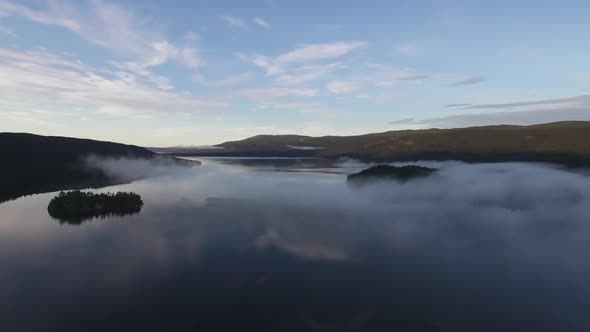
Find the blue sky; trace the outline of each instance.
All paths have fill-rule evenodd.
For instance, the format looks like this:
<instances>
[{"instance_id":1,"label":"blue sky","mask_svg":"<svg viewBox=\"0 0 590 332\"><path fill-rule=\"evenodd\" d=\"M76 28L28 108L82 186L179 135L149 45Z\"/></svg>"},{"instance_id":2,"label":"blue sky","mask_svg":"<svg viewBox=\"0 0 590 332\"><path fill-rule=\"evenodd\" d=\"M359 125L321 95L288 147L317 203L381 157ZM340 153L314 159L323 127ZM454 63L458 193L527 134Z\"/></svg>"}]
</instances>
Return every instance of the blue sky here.
<instances>
[{"instance_id":1,"label":"blue sky","mask_svg":"<svg viewBox=\"0 0 590 332\"><path fill-rule=\"evenodd\" d=\"M590 45L588 41L590 1L288 1L284 0L220 1L22 1L0 0L0 130L92 138L150 146L203 145L264 134L347 135L400 129L443 128L493 124L526 124L564 120L590 120Z\"/></svg>"}]
</instances>

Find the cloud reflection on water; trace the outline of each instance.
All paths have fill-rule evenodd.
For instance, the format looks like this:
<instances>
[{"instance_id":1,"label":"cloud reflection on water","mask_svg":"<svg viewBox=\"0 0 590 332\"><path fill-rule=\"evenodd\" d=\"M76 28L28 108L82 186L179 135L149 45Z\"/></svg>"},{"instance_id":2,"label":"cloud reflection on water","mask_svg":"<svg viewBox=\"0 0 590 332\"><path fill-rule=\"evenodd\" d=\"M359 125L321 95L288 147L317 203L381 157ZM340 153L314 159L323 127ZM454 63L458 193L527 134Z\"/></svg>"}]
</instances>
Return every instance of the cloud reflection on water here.
<instances>
[{"instance_id":1,"label":"cloud reflection on water","mask_svg":"<svg viewBox=\"0 0 590 332\"><path fill-rule=\"evenodd\" d=\"M459 163L422 163L442 169L434 176L405 183L384 182L354 190L346 185L344 174L259 171L205 162L202 167L103 190L122 190L138 192L146 202L142 213L113 223L106 220L75 226L59 225L46 217L44 209L51 195L39 195L0 205L0 263L3 269L0 273L0 311L11 315L13 323L27 326L24 313L37 315L37 323L66 328L83 326L73 318L83 318L87 322L100 322L116 316L116 326L139 326L147 330L165 326L237 327L220 319L231 312L234 323L252 327L259 321L281 330L315 330L322 327L356 326L361 330L382 330L388 328L453 331L488 330L581 330L590 323L585 313L590 302L590 263L586 258L590 248L590 177L553 167L517 163L470 165ZM150 323L134 325L140 317L152 316L163 307L170 309ZM181 314L184 307L194 309L192 318ZM91 300L88 308L75 307L74 303ZM351 323L356 316L363 317L362 324ZM73 308L66 315L59 307ZM106 315L125 311L126 316Z\"/></svg>"}]
</instances>

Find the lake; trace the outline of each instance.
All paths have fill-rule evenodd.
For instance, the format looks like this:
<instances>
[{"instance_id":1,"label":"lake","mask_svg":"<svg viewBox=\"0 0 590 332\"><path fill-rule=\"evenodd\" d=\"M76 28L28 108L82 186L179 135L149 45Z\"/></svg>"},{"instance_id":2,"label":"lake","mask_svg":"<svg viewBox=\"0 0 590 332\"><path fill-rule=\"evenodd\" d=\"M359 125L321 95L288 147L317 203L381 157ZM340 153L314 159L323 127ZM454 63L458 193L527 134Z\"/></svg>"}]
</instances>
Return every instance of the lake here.
<instances>
[{"instance_id":1,"label":"lake","mask_svg":"<svg viewBox=\"0 0 590 332\"><path fill-rule=\"evenodd\" d=\"M0 204L0 331L449 331L590 331L590 177L582 171L575 172L548 165L513 163L469 165L457 162L424 162L419 164L442 169L430 177L401 183L385 181L357 188L346 185L346 176L368 166L351 160L198 158L203 166L157 171L159 176L97 191L132 191L141 195L145 204L139 215L88 220L79 224L61 223L47 215L47 205L56 193L35 195ZM120 165L120 171L134 173L133 166Z\"/></svg>"}]
</instances>

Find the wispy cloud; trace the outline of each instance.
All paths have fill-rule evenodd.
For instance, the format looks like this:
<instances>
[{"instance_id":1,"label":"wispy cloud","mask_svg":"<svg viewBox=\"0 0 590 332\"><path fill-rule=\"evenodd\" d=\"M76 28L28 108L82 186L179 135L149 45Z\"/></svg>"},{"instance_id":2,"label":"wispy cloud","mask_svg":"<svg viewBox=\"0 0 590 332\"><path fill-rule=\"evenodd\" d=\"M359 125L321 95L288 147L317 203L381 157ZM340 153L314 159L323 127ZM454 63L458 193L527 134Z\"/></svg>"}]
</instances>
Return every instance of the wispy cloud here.
<instances>
[{"instance_id":1,"label":"wispy cloud","mask_svg":"<svg viewBox=\"0 0 590 332\"><path fill-rule=\"evenodd\" d=\"M162 113L192 113L225 109L225 103L208 99L198 99L191 96L162 91L142 82L141 77L130 72L120 71L98 70L78 62L45 52L19 52L0 48L0 76L4 78L0 88L0 93L3 97L0 103L0 110L20 110L43 109L53 110L68 109L79 109L90 112L124 116L149 116Z\"/></svg>"},{"instance_id":2,"label":"wispy cloud","mask_svg":"<svg viewBox=\"0 0 590 332\"><path fill-rule=\"evenodd\" d=\"M302 98L313 97L317 95L318 91L317 89L307 88L296 88L274 87L267 88L261 88L245 89L238 91L233 95L241 97L252 100L258 100L263 101L275 99L286 98Z\"/></svg>"},{"instance_id":3,"label":"wispy cloud","mask_svg":"<svg viewBox=\"0 0 590 332\"><path fill-rule=\"evenodd\" d=\"M480 83L488 80L485 76L473 76L450 83L450 85L455 86L471 85Z\"/></svg>"},{"instance_id":4,"label":"wispy cloud","mask_svg":"<svg viewBox=\"0 0 590 332\"><path fill-rule=\"evenodd\" d=\"M251 80L255 76L250 72L244 72L242 73L228 76L218 80L209 81L204 79L201 75L196 75L194 80L198 83L205 86L216 87L225 87L237 85Z\"/></svg>"},{"instance_id":5,"label":"wispy cloud","mask_svg":"<svg viewBox=\"0 0 590 332\"><path fill-rule=\"evenodd\" d=\"M78 33L82 28L77 20L71 18L65 13L59 13L57 9L64 8L64 5L59 5L56 3L48 3L47 12L36 10L16 2L3 0L0 4L0 12L1 16L5 16L16 15L24 17L32 21L43 24L60 26Z\"/></svg>"},{"instance_id":6,"label":"wispy cloud","mask_svg":"<svg viewBox=\"0 0 590 332\"><path fill-rule=\"evenodd\" d=\"M311 44L305 45L276 57L258 56L253 57L251 60L255 65L264 69L268 75L274 75L283 73L291 66L295 64L299 64L338 58L348 54L353 51L365 46L367 42L357 41L351 42L341 42L318 44Z\"/></svg>"},{"instance_id":7,"label":"wispy cloud","mask_svg":"<svg viewBox=\"0 0 590 332\"><path fill-rule=\"evenodd\" d=\"M544 109L525 111L501 112L497 112L478 114L466 114L454 115L446 117L418 120L412 119L405 119L389 122L393 125L409 125L416 126L420 128L450 128L476 126L491 125L529 125L546 123L560 121L590 121L590 109L568 108L558 110L549 109L551 110Z\"/></svg>"},{"instance_id":8,"label":"wispy cloud","mask_svg":"<svg viewBox=\"0 0 590 332\"><path fill-rule=\"evenodd\" d=\"M342 62L335 62L333 63L322 64L316 65L306 65L290 69L288 73L282 74L276 77L274 81L279 84L288 85L295 85L310 81L314 81L335 70L344 66Z\"/></svg>"},{"instance_id":9,"label":"wispy cloud","mask_svg":"<svg viewBox=\"0 0 590 332\"><path fill-rule=\"evenodd\" d=\"M397 72L383 73L375 75L374 77L367 77L365 80L375 86L380 87L389 87L394 86L400 82L400 81L404 81L408 82L413 81L420 82L429 78L429 75L417 74L404 71L399 71Z\"/></svg>"},{"instance_id":10,"label":"wispy cloud","mask_svg":"<svg viewBox=\"0 0 590 332\"><path fill-rule=\"evenodd\" d=\"M392 125L401 124L416 124L417 120L416 120L413 118L402 118L404 119L395 120L388 123L388 124Z\"/></svg>"},{"instance_id":11,"label":"wispy cloud","mask_svg":"<svg viewBox=\"0 0 590 332\"><path fill-rule=\"evenodd\" d=\"M270 29L271 26L270 25L267 21L262 18L258 17L255 17L253 20L254 23L266 29Z\"/></svg>"},{"instance_id":12,"label":"wispy cloud","mask_svg":"<svg viewBox=\"0 0 590 332\"><path fill-rule=\"evenodd\" d=\"M258 109L263 110L277 109L284 110L300 110L298 111L305 110L316 109L322 106L317 102L273 102L271 103L265 103L259 106Z\"/></svg>"},{"instance_id":13,"label":"wispy cloud","mask_svg":"<svg viewBox=\"0 0 590 332\"><path fill-rule=\"evenodd\" d=\"M459 107L464 107L472 105L473 104L467 103L456 103L452 104L448 104L444 106L450 108Z\"/></svg>"},{"instance_id":14,"label":"wispy cloud","mask_svg":"<svg viewBox=\"0 0 590 332\"><path fill-rule=\"evenodd\" d=\"M0 34L2 34L10 36L14 38L15 38L19 37L11 30L1 25L0 26Z\"/></svg>"},{"instance_id":15,"label":"wispy cloud","mask_svg":"<svg viewBox=\"0 0 590 332\"><path fill-rule=\"evenodd\" d=\"M565 98L552 99L523 101L503 103L470 105L468 108L475 109L511 108L515 108L537 106L542 106L554 108L569 107L586 108L590 108L590 95L582 95L578 96Z\"/></svg>"},{"instance_id":16,"label":"wispy cloud","mask_svg":"<svg viewBox=\"0 0 590 332\"><path fill-rule=\"evenodd\" d=\"M11 1L0 1L0 14L6 16L20 16L37 23L62 27L78 35L85 40L97 46L112 50L116 55L131 59L128 63L128 69L133 70L139 73L143 70L163 64L171 60L191 69L196 69L203 63L197 50L192 43L177 45L169 41L161 32L156 30L147 21L136 18L133 13L118 5L100 0L96 0L89 3L88 7L77 6L72 3L53 1L45 2L41 9L36 9Z\"/></svg>"},{"instance_id":17,"label":"wispy cloud","mask_svg":"<svg viewBox=\"0 0 590 332\"><path fill-rule=\"evenodd\" d=\"M394 53L398 55L405 56L416 56L420 54L420 49L417 45L411 44L405 44L399 46L395 48Z\"/></svg>"},{"instance_id":18,"label":"wispy cloud","mask_svg":"<svg viewBox=\"0 0 590 332\"><path fill-rule=\"evenodd\" d=\"M229 26L235 28L239 28L244 29L248 28L248 25L244 19L237 17L229 15L226 15L221 17L227 24Z\"/></svg>"},{"instance_id":19,"label":"wispy cloud","mask_svg":"<svg viewBox=\"0 0 590 332\"><path fill-rule=\"evenodd\" d=\"M174 88L172 84L168 78L154 73L151 71L134 62L123 62L111 61L113 66L120 70L133 72L135 74L143 77L149 81L154 84L159 88L163 90L171 90Z\"/></svg>"},{"instance_id":20,"label":"wispy cloud","mask_svg":"<svg viewBox=\"0 0 590 332\"><path fill-rule=\"evenodd\" d=\"M331 118L335 117L335 112L330 111L326 110L324 105L321 103L313 101L274 101L272 102L266 102L262 103L256 107L253 111L293 111L298 112L304 114L322 118Z\"/></svg>"},{"instance_id":21,"label":"wispy cloud","mask_svg":"<svg viewBox=\"0 0 590 332\"><path fill-rule=\"evenodd\" d=\"M420 127L439 127L443 128L488 125L508 124L525 125L535 124L567 120L572 121L590 121L590 95L581 95L572 97L555 99L537 100L490 104L450 104L449 107L455 107L464 110L507 109L518 109L513 111L457 114L444 117L418 120L411 118L398 120L390 122L390 124L397 125L414 125Z\"/></svg>"},{"instance_id":22,"label":"wispy cloud","mask_svg":"<svg viewBox=\"0 0 590 332\"><path fill-rule=\"evenodd\" d=\"M336 81L332 81L327 84L327 89L333 94L349 94L358 91L361 87L359 83L358 82L350 81L334 80Z\"/></svg>"},{"instance_id":23,"label":"wispy cloud","mask_svg":"<svg viewBox=\"0 0 590 332\"><path fill-rule=\"evenodd\" d=\"M386 88L393 87L403 82L409 82L419 83L430 78L430 76L419 72L411 68L395 68L389 65L374 63L369 63L365 65L369 70L362 74L356 76L354 80L358 82L362 82L363 86L368 87L373 87Z\"/></svg>"},{"instance_id":24,"label":"wispy cloud","mask_svg":"<svg viewBox=\"0 0 590 332\"><path fill-rule=\"evenodd\" d=\"M241 60L248 61L265 70L267 76L271 77L275 84L292 86L317 80L332 72L345 67L343 61L333 61L342 57L366 45L366 42L342 42L319 44L312 44L304 45L291 51L279 55L275 57L260 56L249 56L242 54L236 54ZM334 60L331 62L326 62L330 60Z\"/></svg>"},{"instance_id":25,"label":"wispy cloud","mask_svg":"<svg viewBox=\"0 0 590 332\"><path fill-rule=\"evenodd\" d=\"M364 66L370 70L359 74L340 79L333 79L327 82L326 89L333 95L347 95L354 94L354 98L369 100L382 104L391 101L395 96L389 91L372 91L376 88L381 89L387 89L395 86L402 82L406 82L418 84L425 80L430 79L430 76L418 72L410 68L393 68L388 65L369 63ZM270 76L275 77L274 82L284 85L296 85L305 82L316 80L338 69L345 68L349 68L349 64L342 61L328 63L322 63L297 67L292 66L286 69L286 73Z\"/></svg>"}]
</instances>

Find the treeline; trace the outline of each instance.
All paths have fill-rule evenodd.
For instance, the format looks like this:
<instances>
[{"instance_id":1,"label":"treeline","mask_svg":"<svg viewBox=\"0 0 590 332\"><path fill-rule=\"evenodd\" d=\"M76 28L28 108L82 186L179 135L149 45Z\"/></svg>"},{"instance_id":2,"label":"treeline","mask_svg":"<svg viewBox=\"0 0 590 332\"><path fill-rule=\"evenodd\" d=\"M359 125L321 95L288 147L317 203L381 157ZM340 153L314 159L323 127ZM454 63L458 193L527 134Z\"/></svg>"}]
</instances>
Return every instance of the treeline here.
<instances>
[{"instance_id":1,"label":"treeline","mask_svg":"<svg viewBox=\"0 0 590 332\"><path fill-rule=\"evenodd\" d=\"M113 180L98 170L87 168L83 160L89 155L104 157L152 158L156 155L152 152L140 147L115 143L62 137L50 137L19 133L0 133L0 150L2 154L0 161L0 202L30 194L68 189L95 188L113 184Z\"/></svg>"},{"instance_id":2,"label":"treeline","mask_svg":"<svg viewBox=\"0 0 590 332\"><path fill-rule=\"evenodd\" d=\"M96 194L88 192L77 191L61 192L51 200L48 206L48 212L51 217L65 223L78 224L86 220L98 217L120 216L136 214L140 212L144 204L140 195L129 192L105 193Z\"/></svg>"},{"instance_id":3,"label":"treeline","mask_svg":"<svg viewBox=\"0 0 590 332\"><path fill-rule=\"evenodd\" d=\"M328 136L316 137L292 135L259 135L239 141L228 142L218 145L219 149L210 149L186 148L180 151L183 155L222 156L277 157L311 157L330 158L349 157L369 162L381 162L431 160L458 160L468 162L504 162L511 161L555 163L572 167L590 166L590 122L580 121L571 121L529 126L491 126L445 129L403 130L354 136ZM299 150L292 147L307 147L307 150Z\"/></svg>"},{"instance_id":4,"label":"treeline","mask_svg":"<svg viewBox=\"0 0 590 332\"><path fill-rule=\"evenodd\" d=\"M360 183L361 181L370 180L389 179L401 181L407 181L416 178L428 176L439 170L438 169L425 167L417 165L398 166L388 165L376 165L363 170L357 173L351 174L347 176L347 181L354 183Z\"/></svg>"}]
</instances>

